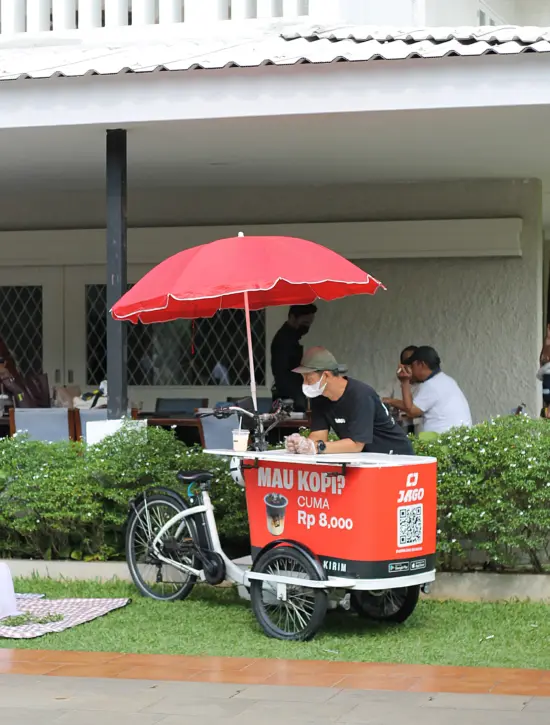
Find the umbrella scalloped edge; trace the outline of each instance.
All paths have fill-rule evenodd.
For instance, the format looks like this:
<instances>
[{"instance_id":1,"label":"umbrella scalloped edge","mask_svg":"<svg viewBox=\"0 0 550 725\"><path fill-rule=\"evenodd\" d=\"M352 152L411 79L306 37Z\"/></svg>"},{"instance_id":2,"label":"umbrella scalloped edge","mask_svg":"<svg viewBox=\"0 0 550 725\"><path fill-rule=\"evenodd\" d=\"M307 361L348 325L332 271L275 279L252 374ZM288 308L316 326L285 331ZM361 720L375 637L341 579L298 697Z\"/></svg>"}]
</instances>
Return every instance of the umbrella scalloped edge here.
<instances>
[{"instance_id":1,"label":"umbrella scalloped edge","mask_svg":"<svg viewBox=\"0 0 550 725\"><path fill-rule=\"evenodd\" d=\"M249 295L250 310L257 310L272 306L282 306L292 304L309 304L318 299L330 301L349 296L349 287L360 288L351 294L366 294L373 295L380 289L386 291L386 286L368 274L365 282L351 282L343 280L324 279L312 282L304 282L298 283L280 277L271 285L267 287L255 287L247 289L226 291L219 290L216 294L190 297L184 297L170 293L165 294L162 304L160 298L150 301L150 305L145 302L135 306L133 310L120 313L115 309L124 301L124 296L110 311L114 319L122 321L142 322L146 324L155 321L143 319L143 315L168 312L171 300L177 303L190 303L203 301L226 300L225 305L213 305L207 314L186 314L183 309L178 314L161 321L168 321L172 319L185 318L211 317L220 309L243 309L245 292ZM282 283L291 287L300 288L304 291L309 290L310 294L302 296L298 299L283 299L279 301L266 301L259 304L254 302L254 295L260 293L271 292ZM346 291L342 293L325 295L315 289L319 285L345 285ZM242 295L242 301L227 302L228 298L237 298Z\"/></svg>"}]
</instances>

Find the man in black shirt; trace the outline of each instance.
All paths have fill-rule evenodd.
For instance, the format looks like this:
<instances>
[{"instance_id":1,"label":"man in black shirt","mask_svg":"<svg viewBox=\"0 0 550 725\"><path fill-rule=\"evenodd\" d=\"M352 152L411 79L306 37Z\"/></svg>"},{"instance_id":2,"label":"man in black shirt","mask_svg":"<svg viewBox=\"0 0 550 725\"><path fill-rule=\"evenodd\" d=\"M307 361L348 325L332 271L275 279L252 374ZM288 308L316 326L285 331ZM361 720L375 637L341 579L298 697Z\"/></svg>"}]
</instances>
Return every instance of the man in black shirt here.
<instances>
[{"instance_id":1,"label":"man in black shirt","mask_svg":"<svg viewBox=\"0 0 550 725\"><path fill-rule=\"evenodd\" d=\"M291 452L308 454L321 453L350 453L365 452L406 455L414 455L413 448L404 431L395 421L372 387L354 379L343 376L346 367L339 365L333 355L326 349L318 347L307 350L300 366L292 371L303 375L303 393L311 399L312 423L309 439L294 433L286 439L286 448ZM328 442L328 435L331 428L341 440Z\"/></svg>"},{"instance_id":2,"label":"man in black shirt","mask_svg":"<svg viewBox=\"0 0 550 725\"><path fill-rule=\"evenodd\" d=\"M271 364L274 381L272 391L274 400L288 398L294 400L294 410L301 411L306 411L306 399L302 390L302 377L293 371L300 363L303 353L303 347L299 340L307 333L314 319L317 308L314 304L300 306L296 305L290 307L287 320L274 336L271 345Z\"/></svg>"}]
</instances>

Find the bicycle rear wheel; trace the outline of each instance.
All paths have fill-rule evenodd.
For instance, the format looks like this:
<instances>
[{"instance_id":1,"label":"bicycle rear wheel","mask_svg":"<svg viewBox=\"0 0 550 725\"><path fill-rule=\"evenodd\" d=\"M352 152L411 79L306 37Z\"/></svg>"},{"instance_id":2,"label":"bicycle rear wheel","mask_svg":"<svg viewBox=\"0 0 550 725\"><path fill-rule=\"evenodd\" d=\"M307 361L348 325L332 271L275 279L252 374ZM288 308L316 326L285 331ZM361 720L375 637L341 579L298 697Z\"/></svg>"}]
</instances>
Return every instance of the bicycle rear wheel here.
<instances>
[{"instance_id":1,"label":"bicycle rear wheel","mask_svg":"<svg viewBox=\"0 0 550 725\"><path fill-rule=\"evenodd\" d=\"M182 600L188 596L196 581L196 577L182 571L175 566L160 561L153 551L152 546L153 541L163 526L172 518L183 510L182 504L175 498L165 494L154 494L140 501L129 516L126 535L126 557L133 582L143 595L153 599L167 601ZM197 569L196 558L193 554L192 534L186 521L182 520L172 526L163 537L160 548L163 556L177 562L186 564Z\"/></svg>"},{"instance_id":2,"label":"bicycle rear wheel","mask_svg":"<svg viewBox=\"0 0 550 725\"><path fill-rule=\"evenodd\" d=\"M418 602L420 590L419 586L406 587L376 591L360 591L351 593L351 606L360 616L377 621L386 622L402 623L411 616Z\"/></svg>"}]
</instances>

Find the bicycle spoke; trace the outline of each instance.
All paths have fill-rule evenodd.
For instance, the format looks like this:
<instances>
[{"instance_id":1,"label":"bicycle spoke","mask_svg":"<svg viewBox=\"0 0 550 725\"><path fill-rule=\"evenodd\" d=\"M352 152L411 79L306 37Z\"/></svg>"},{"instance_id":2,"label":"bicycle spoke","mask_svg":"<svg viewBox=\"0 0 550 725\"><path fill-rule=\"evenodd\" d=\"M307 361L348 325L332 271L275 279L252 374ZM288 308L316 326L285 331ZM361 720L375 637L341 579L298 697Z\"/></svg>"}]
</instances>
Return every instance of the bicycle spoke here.
<instances>
[{"instance_id":1,"label":"bicycle spoke","mask_svg":"<svg viewBox=\"0 0 550 725\"><path fill-rule=\"evenodd\" d=\"M164 557L174 560L172 565L157 560L152 548L152 543L164 526L178 513L178 509L163 501L146 504L138 516L133 531L133 539L132 544L135 567L140 579L149 591L157 593L162 597L171 596L186 584L190 575L180 569L177 565L183 563L192 566L192 558L185 554L178 554L178 541L184 541L189 532L187 524L176 523L167 530L158 544ZM170 549L164 552L163 548L167 541L172 542ZM179 532L181 539L174 536Z\"/></svg>"},{"instance_id":2,"label":"bicycle spoke","mask_svg":"<svg viewBox=\"0 0 550 725\"><path fill-rule=\"evenodd\" d=\"M296 585L286 584L286 600L277 600L277 587L276 582L262 582L262 598L264 609L275 626L284 633L291 634L298 633L306 629L315 609L315 594L313 590ZM267 565L265 574L276 577L290 577L298 579L307 579L308 575L299 561L293 558L282 557Z\"/></svg>"},{"instance_id":3,"label":"bicycle spoke","mask_svg":"<svg viewBox=\"0 0 550 725\"><path fill-rule=\"evenodd\" d=\"M407 594L407 588L403 589L392 589L377 591L364 591L361 596L361 606L365 613L376 618L387 619L393 616L400 611L406 602Z\"/></svg>"}]
</instances>

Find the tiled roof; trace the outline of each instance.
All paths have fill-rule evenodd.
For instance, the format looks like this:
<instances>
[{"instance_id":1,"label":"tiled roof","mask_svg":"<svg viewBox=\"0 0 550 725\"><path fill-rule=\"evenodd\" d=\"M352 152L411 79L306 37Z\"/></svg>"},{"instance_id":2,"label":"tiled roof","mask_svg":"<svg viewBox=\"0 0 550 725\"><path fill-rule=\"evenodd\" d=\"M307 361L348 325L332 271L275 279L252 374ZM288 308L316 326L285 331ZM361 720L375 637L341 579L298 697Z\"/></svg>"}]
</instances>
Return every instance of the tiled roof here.
<instances>
[{"instance_id":1,"label":"tiled roof","mask_svg":"<svg viewBox=\"0 0 550 725\"><path fill-rule=\"evenodd\" d=\"M530 44L545 40L550 42L550 28L517 26L451 27L402 28L378 26L345 25L330 27L313 26L309 31L303 27L293 31L289 30L282 32L282 36L288 39L297 37L310 38L325 38L338 41L350 39L359 42L374 40L382 42L403 41L413 42L428 41L436 43L453 40L466 44L482 41L497 45L512 41L517 41L523 44Z\"/></svg>"},{"instance_id":2,"label":"tiled roof","mask_svg":"<svg viewBox=\"0 0 550 725\"><path fill-rule=\"evenodd\" d=\"M283 38L299 42L304 39L310 43L313 51L308 54L307 59L313 59L317 42L321 47L317 53L318 59L324 54L334 56L340 52L345 60L403 60L411 58L436 58L450 56L480 56L490 54L508 55L529 52L550 52L550 28L506 26L501 27L425 28L407 28L400 30L393 28L353 26L343 26L335 28L314 29L309 33L284 33ZM327 53L326 40L331 46L331 53Z\"/></svg>"},{"instance_id":3,"label":"tiled roof","mask_svg":"<svg viewBox=\"0 0 550 725\"><path fill-rule=\"evenodd\" d=\"M121 30L115 35L102 31L82 37L77 33L57 38L49 33L45 39L0 41L0 80L164 71L179 71L233 67L256 67L268 65L289 65L309 63L362 62L380 60L405 60L411 58L438 58L452 56L513 55L530 52L550 53L550 28L504 26L480 28L394 28L351 26L298 26L286 22L244 26L240 24L237 32L228 21L223 30L202 37L190 35L184 23L181 31L142 33L133 28Z\"/></svg>"}]
</instances>

